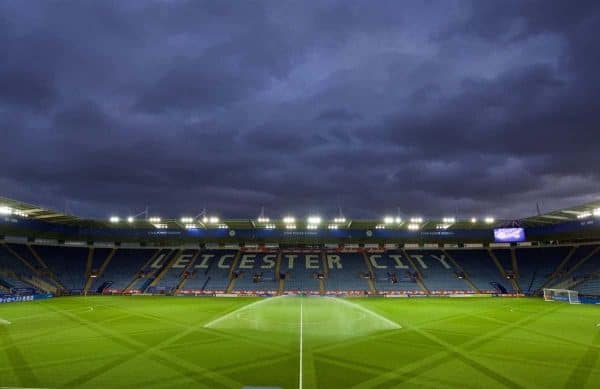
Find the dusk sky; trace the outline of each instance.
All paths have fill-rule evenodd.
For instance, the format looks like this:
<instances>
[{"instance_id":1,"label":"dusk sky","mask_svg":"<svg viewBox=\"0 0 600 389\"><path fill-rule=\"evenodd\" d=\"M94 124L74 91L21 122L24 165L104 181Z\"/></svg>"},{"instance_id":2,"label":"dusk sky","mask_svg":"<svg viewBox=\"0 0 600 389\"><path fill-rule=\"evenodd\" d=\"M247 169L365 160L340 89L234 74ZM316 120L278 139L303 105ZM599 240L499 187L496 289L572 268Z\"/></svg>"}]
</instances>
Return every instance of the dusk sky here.
<instances>
[{"instance_id":1,"label":"dusk sky","mask_svg":"<svg viewBox=\"0 0 600 389\"><path fill-rule=\"evenodd\" d=\"M264 205L266 215L276 219L289 211L299 217L315 212L333 218L340 206L347 218L378 217L388 214L467 217L490 214L501 218L533 215L538 201L543 212L600 199L600 1L281 1L0 1L0 195L81 215L104 218L112 214L125 216L150 206L151 213L167 217L198 214L205 207L223 217L256 217Z\"/></svg>"}]
</instances>

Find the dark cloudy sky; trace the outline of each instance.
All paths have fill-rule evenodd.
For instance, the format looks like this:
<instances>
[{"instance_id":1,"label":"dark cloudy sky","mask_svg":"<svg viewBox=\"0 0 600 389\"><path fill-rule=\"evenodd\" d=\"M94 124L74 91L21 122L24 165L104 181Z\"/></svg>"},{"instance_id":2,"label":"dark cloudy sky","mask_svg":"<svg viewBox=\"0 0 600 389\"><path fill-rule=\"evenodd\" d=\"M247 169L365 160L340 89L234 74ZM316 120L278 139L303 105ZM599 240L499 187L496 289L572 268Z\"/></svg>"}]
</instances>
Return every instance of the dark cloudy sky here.
<instances>
[{"instance_id":1,"label":"dark cloudy sky","mask_svg":"<svg viewBox=\"0 0 600 389\"><path fill-rule=\"evenodd\" d=\"M263 205L272 218L289 211L301 217L313 211L333 216L340 205L347 217L380 217L399 208L403 215L468 216L487 213L514 218L534 213L537 200L545 211L600 198L600 1L346 1L31 1L0 1L0 194L82 215L101 217L138 211L149 205L153 214L176 217L206 208L227 217L255 217Z\"/></svg>"}]
</instances>

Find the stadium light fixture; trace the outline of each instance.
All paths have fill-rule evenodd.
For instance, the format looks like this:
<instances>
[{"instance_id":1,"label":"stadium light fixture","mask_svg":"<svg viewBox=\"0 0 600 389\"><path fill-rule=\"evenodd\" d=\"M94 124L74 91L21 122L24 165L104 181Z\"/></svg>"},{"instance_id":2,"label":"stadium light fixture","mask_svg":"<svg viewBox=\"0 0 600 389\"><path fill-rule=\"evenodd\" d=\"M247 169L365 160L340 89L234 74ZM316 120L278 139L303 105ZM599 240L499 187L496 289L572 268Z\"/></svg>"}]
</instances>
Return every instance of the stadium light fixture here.
<instances>
[{"instance_id":1,"label":"stadium light fixture","mask_svg":"<svg viewBox=\"0 0 600 389\"><path fill-rule=\"evenodd\" d=\"M408 224L408 230L413 231L419 230L420 229L420 225L415 223L412 223Z\"/></svg>"},{"instance_id":2,"label":"stadium light fixture","mask_svg":"<svg viewBox=\"0 0 600 389\"><path fill-rule=\"evenodd\" d=\"M336 224L329 224L328 227L328 229L332 230L336 230L338 229L338 225Z\"/></svg>"},{"instance_id":3,"label":"stadium light fixture","mask_svg":"<svg viewBox=\"0 0 600 389\"><path fill-rule=\"evenodd\" d=\"M191 223L187 223L186 225L185 223L185 228L188 229L198 229L198 226L195 224Z\"/></svg>"},{"instance_id":4,"label":"stadium light fixture","mask_svg":"<svg viewBox=\"0 0 600 389\"><path fill-rule=\"evenodd\" d=\"M448 224L454 224L456 221L455 217L445 217L442 219L443 223Z\"/></svg>"},{"instance_id":5,"label":"stadium light fixture","mask_svg":"<svg viewBox=\"0 0 600 389\"><path fill-rule=\"evenodd\" d=\"M591 216L592 216L592 212L586 211L584 212L583 212L578 215L577 216L578 219L582 219L587 218Z\"/></svg>"},{"instance_id":6,"label":"stadium light fixture","mask_svg":"<svg viewBox=\"0 0 600 389\"><path fill-rule=\"evenodd\" d=\"M168 225L164 223L158 223L154 224L154 226L156 229L167 229L168 227Z\"/></svg>"},{"instance_id":7,"label":"stadium light fixture","mask_svg":"<svg viewBox=\"0 0 600 389\"><path fill-rule=\"evenodd\" d=\"M394 218L391 216L385 216L383 219L384 224L390 224L394 223Z\"/></svg>"},{"instance_id":8,"label":"stadium light fixture","mask_svg":"<svg viewBox=\"0 0 600 389\"><path fill-rule=\"evenodd\" d=\"M318 216L312 215L314 216L309 216L307 219L308 224L313 225L318 225L320 224L322 220L320 216Z\"/></svg>"},{"instance_id":9,"label":"stadium light fixture","mask_svg":"<svg viewBox=\"0 0 600 389\"><path fill-rule=\"evenodd\" d=\"M269 223L270 221L271 220L267 217L262 216L257 219L257 221L260 223Z\"/></svg>"},{"instance_id":10,"label":"stadium light fixture","mask_svg":"<svg viewBox=\"0 0 600 389\"><path fill-rule=\"evenodd\" d=\"M438 224L436 225L436 229L441 230L445 230L447 229L452 225L447 223L441 223L443 224Z\"/></svg>"},{"instance_id":11,"label":"stadium light fixture","mask_svg":"<svg viewBox=\"0 0 600 389\"><path fill-rule=\"evenodd\" d=\"M11 207L5 206L0 206L0 215L11 215L13 213L13 209Z\"/></svg>"},{"instance_id":12,"label":"stadium light fixture","mask_svg":"<svg viewBox=\"0 0 600 389\"><path fill-rule=\"evenodd\" d=\"M485 217L484 222L487 224L491 224L495 222L495 218L493 217L487 216L489 217Z\"/></svg>"},{"instance_id":13,"label":"stadium light fixture","mask_svg":"<svg viewBox=\"0 0 600 389\"><path fill-rule=\"evenodd\" d=\"M218 227L218 229L227 229L229 228L228 225L224 224L219 224Z\"/></svg>"},{"instance_id":14,"label":"stadium light fixture","mask_svg":"<svg viewBox=\"0 0 600 389\"><path fill-rule=\"evenodd\" d=\"M275 224L271 223L267 223L264 227L266 229L274 229L276 228Z\"/></svg>"},{"instance_id":15,"label":"stadium light fixture","mask_svg":"<svg viewBox=\"0 0 600 389\"><path fill-rule=\"evenodd\" d=\"M395 218L395 223L399 224L402 223L402 218L398 216L396 217Z\"/></svg>"},{"instance_id":16,"label":"stadium light fixture","mask_svg":"<svg viewBox=\"0 0 600 389\"><path fill-rule=\"evenodd\" d=\"M316 230L318 229L318 225L316 224L308 224L307 227L308 230Z\"/></svg>"},{"instance_id":17,"label":"stadium light fixture","mask_svg":"<svg viewBox=\"0 0 600 389\"><path fill-rule=\"evenodd\" d=\"M421 217L414 217L410 219L410 223L414 224L418 224L423 222L423 218Z\"/></svg>"},{"instance_id":18,"label":"stadium light fixture","mask_svg":"<svg viewBox=\"0 0 600 389\"><path fill-rule=\"evenodd\" d=\"M120 222L120 218L117 216L111 216L109 219L110 222L113 223L118 223Z\"/></svg>"},{"instance_id":19,"label":"stadium light fixture","mask_svg":"<svg viewBox=\"0 0 600 389\"><path fill-rule=\"evenodd\" d=\"M291 230L296 229L296 225L294 224L286 224L285 227L286 229Z\"/></svg>"},{"instance_id":20,"label":"stadium light fixture","mask_svg":"<svg viewBox=\"0 0 600 389\"><path fill-rule=\"evenodd\" d=\"M148 219L150 223L159 223L161 222L161 218L159 217L151 217Z\"/></svg>"},{"instance_id":21,"label":"stadium light fixture","mask_svg":"<svg viewBox=\"0 0 600 389\"><path fill-rule=\"evenodd\" d=\"M286 216L283 218L283 222L286 224L290 224L288 225L295 224L295 218L292 216Z\"/></svg>"},{"instance_id":22,"label":"stadium light fixture","mask_svg":"<svg viewBox=\"0 0 600 389\"><path fill-rule=\"evenodd\" d=\"M218 224L220 220L219 219L218 217L214 216L204 216L204 218L202 219L205 224Z\"/></svg>"},{"instance_id":23,"label":"stadium light fixture","mask_svg":"<svg viewBox=\"0 0 600 389\"><path fill-rule=\"evenodd\" d=\"M600 217L600 208L596 208L592 211L593 215L593 216L598 217Z\"/></svg>"},{"instance_id":24,"label":"stadium light fixture","mask_svg":"<svg viewBox=\"0 0 600 389\"><path fill-rule=\"evenodd\" d=\"M180 220L181 222L185 224L189 224L193 223L194 219L191 217L182 217Z\"/></svg>"},{"instance_id":25,"label":"stadium light fixture","mask_svg":"<svg viewBox=\"0 0 600 389\"><path fill-rule=\"evenodd\" d=\"M334 223L344 223L346 222L346 218L344 217L337 217L333 219Z\"/></svg>"},{"instance_id":26,"label":"stadium light fixture","mask_svg":"<svg viewBox=\"0 0 600 389\"><path fill-rule=\"evenodd\" d=\"M133 223L134 222L134 218L133 216L129 216L127 219L128 224L129 223Z\"/></svg>"},{"instance_id":27,"label":"stadium light fixture","mask_svg":"<svg viewBox=\"0 0 600 389\"><path fill-rule=\"evenodd\" d=\"M477 223L478 219L474 217L471 218L471 223Z\"/></svg>"}]
</instances>

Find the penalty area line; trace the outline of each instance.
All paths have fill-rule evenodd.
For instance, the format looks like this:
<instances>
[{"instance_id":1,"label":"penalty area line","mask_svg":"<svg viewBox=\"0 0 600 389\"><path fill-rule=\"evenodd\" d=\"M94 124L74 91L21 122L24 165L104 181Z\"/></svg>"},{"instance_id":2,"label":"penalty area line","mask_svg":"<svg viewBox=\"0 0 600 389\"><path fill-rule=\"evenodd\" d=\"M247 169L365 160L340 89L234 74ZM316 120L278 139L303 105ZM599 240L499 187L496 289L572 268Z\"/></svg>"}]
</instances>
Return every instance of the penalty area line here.
<instances>
[{"instance_id":1,"label":"penalty area line","mask_svg":"<svg viewBox=\"0 0 600 389\"><path fill-rule=\"evenodd\" d=\"M263 299L244 306L233 311L223 315L211 321L203 326L205 328L209 328L220 322L229 318L241 312L261 304L280 298L284 296L279 296L275 297L269 297Z\"/></svg>"},{"instance_id":2,"label":"penalty area line","mask_svg":"<svg viewBox=\"0 0 600 389\"><path fill-rule=\"evenodd\" d=\"M375 312L358 304L348 301L343 298L337 298L329 297L337 302L356 308L383 321L395 329L402 329L401 325Z\"/></svg>"}]
</instances>

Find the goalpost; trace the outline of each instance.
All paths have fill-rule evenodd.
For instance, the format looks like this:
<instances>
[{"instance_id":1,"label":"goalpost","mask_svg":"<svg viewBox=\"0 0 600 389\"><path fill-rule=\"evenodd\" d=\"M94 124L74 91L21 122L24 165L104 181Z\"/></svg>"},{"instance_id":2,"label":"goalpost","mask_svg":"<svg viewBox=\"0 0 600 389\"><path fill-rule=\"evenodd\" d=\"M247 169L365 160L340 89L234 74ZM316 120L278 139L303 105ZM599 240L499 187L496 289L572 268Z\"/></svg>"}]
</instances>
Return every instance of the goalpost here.
<instances>
[{"instance_id":1,"label":"goalpost","mask_svg":"<svg viewBox=\"0 0 600 389\"><path fill-rule=\"evenodd\" d=\"M551 289L543 288L544 296L544 301L558 301L567 302L571 304L580 304L579 295L577 291L564 289Z\"/></svg>"}]
</instances>

